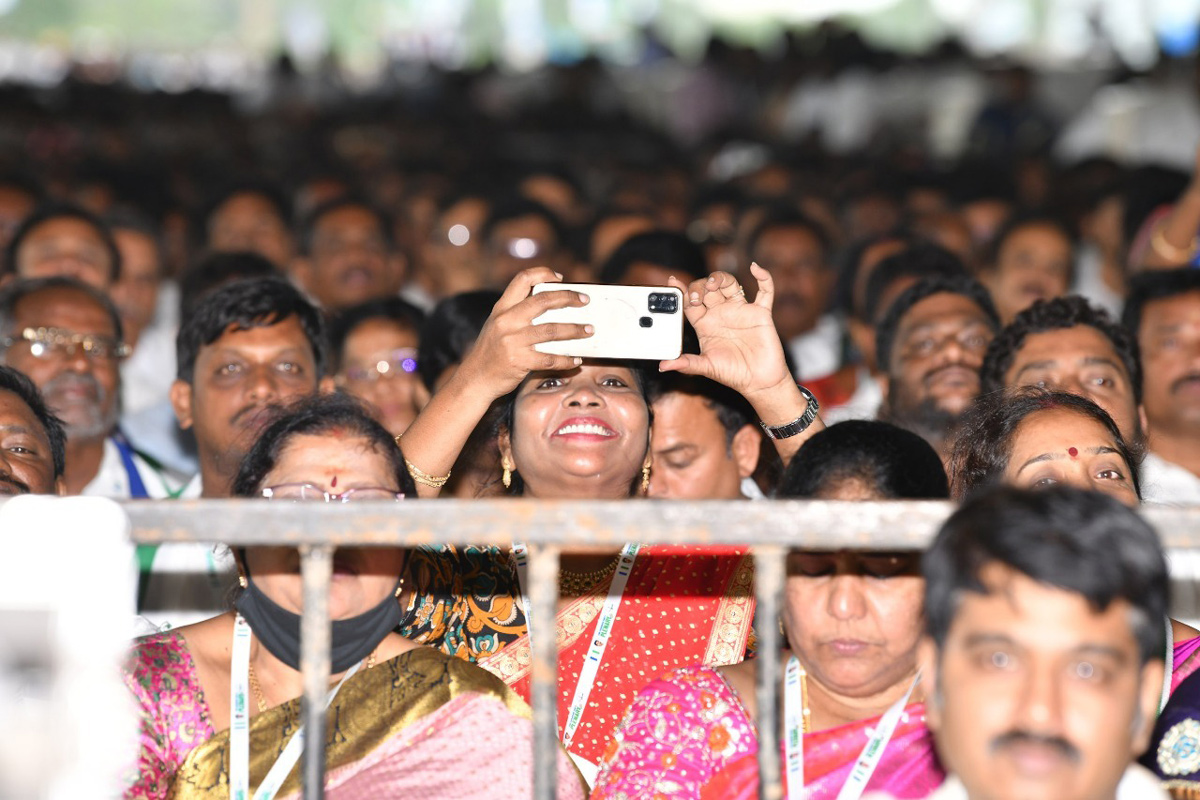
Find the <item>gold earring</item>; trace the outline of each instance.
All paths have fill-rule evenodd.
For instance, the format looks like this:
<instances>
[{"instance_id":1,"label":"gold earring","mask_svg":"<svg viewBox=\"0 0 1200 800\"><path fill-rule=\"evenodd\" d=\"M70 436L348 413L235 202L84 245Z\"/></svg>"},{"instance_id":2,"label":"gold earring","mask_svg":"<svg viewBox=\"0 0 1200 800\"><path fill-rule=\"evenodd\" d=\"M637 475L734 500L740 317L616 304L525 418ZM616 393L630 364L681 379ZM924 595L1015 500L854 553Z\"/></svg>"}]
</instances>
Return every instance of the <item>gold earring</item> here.
<instances>
[{"instance_id":1,"label":"gold earring","mask_svg":"<svg viewBox=\"0 0 1200 800\"><path fill-rule=\"evenodd\" d=\"M646 462L643 466L642 471L641 488L641 492L643 496L648 494L650 484L651 462Z\"/></svg>"},{"instance_id":2,"label":"gold earring","mask_svg":"<svg viewBox=\"0 0 1200 800\"><path fill-rule=\"evenodd\" d=\"M405 579L404 576L401 576L396 590L394 594L395 598L399 599L401 595L403 588Z\"/></svg>"},{"instance_id":3,"label":"gold earring","mask_svg":"<svg viewBox=\"0 0 1200 800\"><path fill-rule=\"evenodd\" d=\"M238 577L239 584L242 589L248 588L248 581L244 574L239 574L239 579Z\"/></svg>"},{"instance_id":4,"label":"gold earring","mask_svg":"<svg viewBox=\"0 0 1200 800\"><path fill-rule=\"evenodd\" d=\"M512 469L507 460L502 460L502 482L505 489L511 488L512 476Z\"/></svg>"}]
</instances>

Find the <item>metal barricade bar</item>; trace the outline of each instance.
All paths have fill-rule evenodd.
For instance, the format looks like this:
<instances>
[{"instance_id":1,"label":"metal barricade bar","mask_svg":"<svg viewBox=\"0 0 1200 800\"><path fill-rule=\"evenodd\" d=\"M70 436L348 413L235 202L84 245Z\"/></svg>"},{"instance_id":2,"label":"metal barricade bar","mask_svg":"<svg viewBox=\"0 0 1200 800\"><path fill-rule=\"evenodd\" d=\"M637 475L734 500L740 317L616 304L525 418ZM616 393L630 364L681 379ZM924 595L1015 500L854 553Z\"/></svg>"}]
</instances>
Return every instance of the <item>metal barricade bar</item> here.
<instances>
[{"instance_id":1,"label":"metal barricade bar","mask_svg":"<svg viewBox=\"0 0 1200 800\"><path fill-rule=\"evenodd\" d=\"M323 798L326 694L330 663L330 627L328 601L333 549L339 546L409 547L436 544L509 546L516 539L531 544L529 626L534 631L556 632L558 564L561 552L573 546L616 546L630 540L648 544L714 544L752 546L755 554L759 657L756 691L761 799L778 800L782 797L778 735L781 637L775 623L782 605L786 552L789 548L910 550L923 549L955 505L939 501L709 501L705 502L551 501L505 499L406 503L284 504L242 500L130 501L123 504L131 520L133 538L137 543L219 542L232 546L294 546L301 551L304 600L301 665L304 678L303 719L306 735L303 769L304 800ZM535 800L552 800L556 797L558 740L557 726L556 635L531 635L534 769ZM1142 509L1168 549L1200 551L1200 507Z\"/></svg>"}]
</instances>

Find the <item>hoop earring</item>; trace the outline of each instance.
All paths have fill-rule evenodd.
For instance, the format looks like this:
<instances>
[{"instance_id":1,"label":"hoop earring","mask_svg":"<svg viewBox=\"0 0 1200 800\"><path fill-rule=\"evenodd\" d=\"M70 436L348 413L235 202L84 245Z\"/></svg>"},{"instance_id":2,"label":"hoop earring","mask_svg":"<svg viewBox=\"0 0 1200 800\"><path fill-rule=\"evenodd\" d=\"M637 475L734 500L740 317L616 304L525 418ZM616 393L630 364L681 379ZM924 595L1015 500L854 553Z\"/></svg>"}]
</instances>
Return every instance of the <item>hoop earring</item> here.
<instances>
[{"instance_id":1,"label":"hoop earring","mask_svg":"<svg viewBox=\"0 0 1200 800\"><path fill-rule=\"evenodd\" d=\"M642 495L645 496L648 494L650 483L651 464L647 462L643 464L642 473L642 477L640 486Z\"/></svg>"}]
</instances>

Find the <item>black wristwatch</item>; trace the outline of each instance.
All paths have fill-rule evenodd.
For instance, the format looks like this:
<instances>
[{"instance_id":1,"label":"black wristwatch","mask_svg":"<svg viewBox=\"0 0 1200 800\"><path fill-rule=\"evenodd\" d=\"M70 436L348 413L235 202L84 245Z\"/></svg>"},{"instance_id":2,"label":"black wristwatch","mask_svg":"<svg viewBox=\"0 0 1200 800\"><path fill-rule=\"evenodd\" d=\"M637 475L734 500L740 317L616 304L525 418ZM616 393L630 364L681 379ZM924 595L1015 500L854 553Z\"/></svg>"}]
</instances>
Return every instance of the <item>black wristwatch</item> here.
<instances>
[{"instance_id":1,"label":"black wristwatch","mask_svg":"<svg viewBox=\"0 0 1200 800\"><path fill-rule=\"evenodd\" d=\"M780 426L770 426L762 422L760 424L768 438L775 440L786 439L804 432L815 421L820 406L814 395L802 385L798 385L798 389L807 400L807 406L803 414L795 420Z\"/></svg>"}]
</instances>

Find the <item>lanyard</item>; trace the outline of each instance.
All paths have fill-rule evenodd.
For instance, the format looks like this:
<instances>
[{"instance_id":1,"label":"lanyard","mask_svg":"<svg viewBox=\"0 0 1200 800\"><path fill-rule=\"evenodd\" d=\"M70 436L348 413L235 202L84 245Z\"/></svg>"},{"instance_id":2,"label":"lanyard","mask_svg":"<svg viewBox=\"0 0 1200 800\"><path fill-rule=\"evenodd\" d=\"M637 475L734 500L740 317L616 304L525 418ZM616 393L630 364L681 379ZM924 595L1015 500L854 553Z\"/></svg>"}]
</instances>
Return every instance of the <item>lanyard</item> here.
<instances>
[{"instance_id":1,"label":"lanyard","mask_svg":"<svg viewBox=\"0 0 1200 800\"><path fill-rule=\"evenodd\" d=\"M529 585L528 576L528 546L522 542L514 542L511 549L517 572L519 597L526 624L527 635L531 640L532 636L531 608L530 601L527 589Z\"/></svg>"},{"instance_id":2,"label":"lanyard","mask_svg":"<svg viewBox=\"0 0 1200 800\"><path fill-rule=\"evenodd\" d=\"M568 749L579 726L591 692L621 604L624 590L628 581L640 544L628 542L623 548L602 609L592 641L580 670L579 679L569 707L562 735L563 746ZM517 566L521 602L526 613L527 635L533 636L529 627L530 619L530 608L527 591L527 547L522 543L514 543L512 550Z\"/></svg>"},{"instance_id":3,"label":"lanyard","mask_svg":"<svg viewBox=\"0 0 1200 800\"><path fill-rule=\"evenodd\" d=\"M1166 644L1163 685L1158 712L1161 715L1169 699L1171 692L1171 686L1174 668L1174 652L1173 631L1171 619L1167 617L1165 621L1166 631Z\"/></svg>"},{"instance_id":4,"label":"lanyard","mask_svg":"<svg viewBox=\"0 0 1200 800\"><path fill-rule=\"evenodd\" d=\"M231 678L231 699L230 760L229 775L231 800L249 800L249 732L248 681L251 628L239 613L235 618ZM305 728L301 725L290 739L253 796L253 800L272 800L294 767L303 750ZM362 664L361 660L348 670L340 681L327 695L326 709L345 682L358 671Z\"/></svg>"},{"instance_id":5,"label":"lanyard","mask_svg":"<svg viewBox=\"0 0 1200 800\"><path fill-rule=\"evenodd\" d=\"M920 679L919 671L904 695L885 712L857 759L845 783L837 796L837 800L858 800L864 792L868 781L876 769L914 690ZM802 715L796 708L801 702L797 696L802 668L794 655L789 660L785 674L785 751L789 800L797 800L804 797Z\"/></svg>"}]
</instances>

